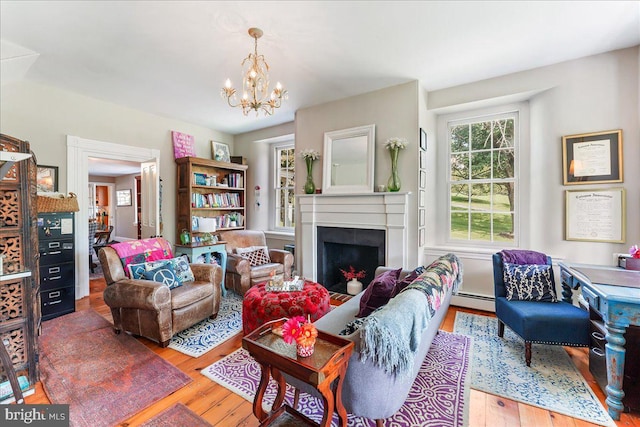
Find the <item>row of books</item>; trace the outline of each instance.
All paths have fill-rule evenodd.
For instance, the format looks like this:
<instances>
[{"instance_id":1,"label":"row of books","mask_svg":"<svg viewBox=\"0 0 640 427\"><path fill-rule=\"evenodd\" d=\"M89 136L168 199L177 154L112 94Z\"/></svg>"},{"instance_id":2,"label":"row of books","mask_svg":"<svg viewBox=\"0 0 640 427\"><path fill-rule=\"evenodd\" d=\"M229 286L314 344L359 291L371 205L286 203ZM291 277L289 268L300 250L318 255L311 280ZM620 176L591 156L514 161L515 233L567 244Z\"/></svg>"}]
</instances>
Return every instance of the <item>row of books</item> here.
<instances>
[{"instance_id":1,"label":"row of books","mask_svg":"<svg viewBox=\"0 0 640 427\"><path fill-rule=\"evenodd\" d=\"M241 207L240 195L236 193L206 193L208 194L192 193L192 207L197 208L232 208Z\"/></svg>"},{"instance_id":2,"label":"row of books","mask_svg":"<svg viewBox=\"0 0 640 427\"><path fill-rule=\"evenodd\" d=\"M243 174L239 173L231 173L226 176L229 187L240 188L244 187L243 176Z\"/></svg>"},{"instance_id":3,"label":"row of books","mask_svg":"<svg viewBox=\"0 0 640 427\"><path fill-rule=\"evenodd\" d=\"M233 212L217 216L212 218L215 222L215 228L218 229L236 227L242 227L244 223L244 217L241 213L237 212ZM199 231L199 225L198 217L192 217L192 231L197 232Z\"/></svg>"},{"instance_id":4,"label":"row of books","mask_svg":"<svg viewBox=\"0 0 640 427\"><path fill-rule=\"evenodd\" d=\"M209 175L205 173L194 172L192 182L193 185L207 186L218 187L222 187L243 188L244 185L243 176L241 173L233 173L227 174L219 183L216 175Z\"/></svg>"}]
</instances>

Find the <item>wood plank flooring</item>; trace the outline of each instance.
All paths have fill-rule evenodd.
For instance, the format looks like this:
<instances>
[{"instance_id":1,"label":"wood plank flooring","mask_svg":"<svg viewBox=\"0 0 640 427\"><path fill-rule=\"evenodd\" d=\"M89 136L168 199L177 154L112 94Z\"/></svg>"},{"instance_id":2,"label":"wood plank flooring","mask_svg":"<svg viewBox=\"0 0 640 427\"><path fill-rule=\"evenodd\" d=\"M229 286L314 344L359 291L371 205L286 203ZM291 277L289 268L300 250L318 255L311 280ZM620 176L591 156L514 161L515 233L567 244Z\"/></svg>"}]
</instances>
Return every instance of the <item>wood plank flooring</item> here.
<instances>
[{"instance_id":1,"label":"wood plank flooring","mask_svg":"<svg viewBox=\"0 0 640 427\"><path fill-rule=\"evenodd\" d=\"M200 374L201 370L239 348L241 344L241 335L239 334L199 358L193 358L171 349L160 347L155 343L143 338L138 338L146 346L193 378L193 382L161 400L122 423L121 427L136 427L179 401L216 427L259 426L258 420L253 416L251 403ZM469 427L587 427L595 425L586 422L472 389L470 393L469 416ZM90 281L90 297L77 301L76 310L83 310L92 308L112 323L110 311L101 297L105 284L103 279ZM569 354L603 404L605 397L588 370L588 355L586 349L566 348ZM440 328L445 331L452 331L456 312L460 311L491 316L494 314L458 307L451 307ZM640 427L640 413L623 414L616 426ZM38 383L34 394L26 398L26 403L50 403L40 383Z\"/></svg>"}]
</instances>

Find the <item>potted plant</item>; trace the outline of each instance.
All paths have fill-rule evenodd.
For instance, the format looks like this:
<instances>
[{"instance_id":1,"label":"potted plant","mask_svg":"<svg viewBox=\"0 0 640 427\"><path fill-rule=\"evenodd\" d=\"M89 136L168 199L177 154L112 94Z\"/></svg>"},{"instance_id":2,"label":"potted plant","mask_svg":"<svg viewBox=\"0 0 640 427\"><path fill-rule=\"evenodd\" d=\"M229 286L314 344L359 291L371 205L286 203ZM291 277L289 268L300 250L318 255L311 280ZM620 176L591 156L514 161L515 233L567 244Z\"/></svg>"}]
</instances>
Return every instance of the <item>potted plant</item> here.
<instances>
[{"instance_id":1,"label":"potted plant","mask_svg":"<svg viewBox=\"0 0 640 427\"><path fill-rule=\"evenodd\" d=\"M233 212L229 214L229 218L230 224L229 222L229 227L237 227L238 225L238 214L237 212Z\"/></svg>"}]
</instances>

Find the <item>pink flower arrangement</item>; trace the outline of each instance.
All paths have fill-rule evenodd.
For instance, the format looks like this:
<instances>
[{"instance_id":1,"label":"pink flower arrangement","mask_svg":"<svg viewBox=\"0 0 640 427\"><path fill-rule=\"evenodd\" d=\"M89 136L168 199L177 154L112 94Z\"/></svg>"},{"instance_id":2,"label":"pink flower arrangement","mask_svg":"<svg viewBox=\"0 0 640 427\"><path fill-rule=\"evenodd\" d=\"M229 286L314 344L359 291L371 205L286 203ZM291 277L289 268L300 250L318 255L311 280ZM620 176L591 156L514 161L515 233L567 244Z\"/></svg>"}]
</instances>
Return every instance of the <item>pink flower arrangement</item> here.
<instances>
[{"instance_id":1,"label":"pink flower arrangement","mask_svg":"<svg viewBox=\"0 0 640 427\"><path fill-rule=\"evenodd\" d=\"M295 341L297 344L305 347L314 345L318 334L316 327L308 320L301 316L296 316L287 320L282 327L282 335L285 342L289 344L293 343Z\"/></svg>"},{"instance_id":2,"label":"pink flower arrangement","mask_svg":"<svg viewBox=\"0 0 640 427\"><path fill-rule=\"evenodd\" d=\"M640 248L637 246L639 245L633 245L630 249L629 251L630 255L634 258L640 259Z\"/></svg>"},{"instance_id":3,"label":"pink flower arrangement","mask_svg":"<svg viewBox=\"0 0 640 427\"><path fill-rule=\"evenodd\" d=\"M345 278L346 280L361 279L365 278L366 274L366 270L361 270L358 272L356 272L354 267L353 266L349 266L349 270L348 272L342 269L340 269L340 270L342 274Z\"/></svg>"}]
</instances>

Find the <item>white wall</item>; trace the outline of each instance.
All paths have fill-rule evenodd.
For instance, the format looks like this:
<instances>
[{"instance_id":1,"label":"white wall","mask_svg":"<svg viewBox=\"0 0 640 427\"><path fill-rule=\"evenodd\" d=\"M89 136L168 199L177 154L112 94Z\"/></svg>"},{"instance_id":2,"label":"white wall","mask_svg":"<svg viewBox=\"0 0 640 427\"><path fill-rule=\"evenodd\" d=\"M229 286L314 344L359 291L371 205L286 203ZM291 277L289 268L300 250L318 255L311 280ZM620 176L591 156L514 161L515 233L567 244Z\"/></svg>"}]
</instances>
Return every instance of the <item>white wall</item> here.
<instances>
[{"instance_id":1,"label":"white wall","mask_svg":"<svg viewBox=\"0 0 640 427\"><path fill-rule=\"evenodd\" d=\"M172 242L176 241L175 223L176 173L171 136L172 129L195 136L196 157L211 158L210 140L224 142L233 147L233 136L192 124L169 118L153 115L129 108L105 102L60 89L24 81L2 85L2 95L0 101L0 132L29 141L38 161L42 163L59 167L60 191L65 192L67 185L67 168L74 165L66 165L66 135L72 135L89 139L131 146L157 149L161 150L160 175L163 180L163 235Z\"/></svg>"},{"instance_id":2,"label":"white wall","mask_svg":"<svg viewBox=\"0 0 640 427\"><path fill-rule=\"evenodd\" d=\"M527 239L521 247L543 252L559 259L574 262L612 265L614 253L627 253L630 245L640 242L640 140L639 91L639 46L478 82L428 93L428 115L434 117L448 112L495 104L497 99L528 99L530 115L530 151L522 161L528 162L529 175L521 177L529 187L529 208L523 215L527 220L520 224ZM623 186L626 190L626 211L627 227L625 244L564 241L565 205L565 190L610 188ZM562 136L608 130L623 129L624 182L620 184L603 184L562 186ZM493 295L490 256L491 251L459 251L468 259L465 282L476 290L481 288L486 295ZM460 249L443 246L432 225L431 229L429 254ZM429 202L436 206L439 186L430 195ZM446 141L436 141L437 150L446 149ZM436 169L446 166L436 161L433 165ZM430 220L433 225L435 212L430 209Z\"/></svg>"},{"instance_id":3,"label":"white wall","mask_svg":"<svg viewBox=\"0 0 640 427\"><path fill-rule=\"evenodd\" d=\"M408 140L408 147L400 152L398 163L403 192L412 192L409 196L408 220L409 228L415 231L417 226L417 179L419 132L419 86L417 80L357 96L298 110L296 116L296 151L312 148L323 154L324 132L340 130L366 125L375 124L375 148L374 187L380 184L386 185L391 171L389 152L384 148L384 142L391 137L402 137ZM417 234L413 231L409 236L408 247L413 249L409 251L408 265L418 265ZM314 163L313 175L316 188L322 188L323 157ZM297 162L296 176L306 178L306 167L303 162ZM296 194L303 194L304 179L296 179ZM304 254L296 253L297 262ZM296 235L297 245L300 243L298 234Z\"/></svg>"},{"instance_id":4,"label":"white wall","mask_svg":"<svg viewBox=\"0 0 640 427\"><path fill-rule=\"evenodd\" d=\"M269 192L273 187L270 176L271 144L265 141L287 135L294 134L294 122L289 122L280 125L241 134L235 135L234 140L235 145L233 155L244 156L247 160L248 167L247 174L247 222L247 228L254 230L270 230L269 215L272 208L269 204ZM255 186L260 186L260 206L256 205Z\"/></svg>"}]
</instances>

